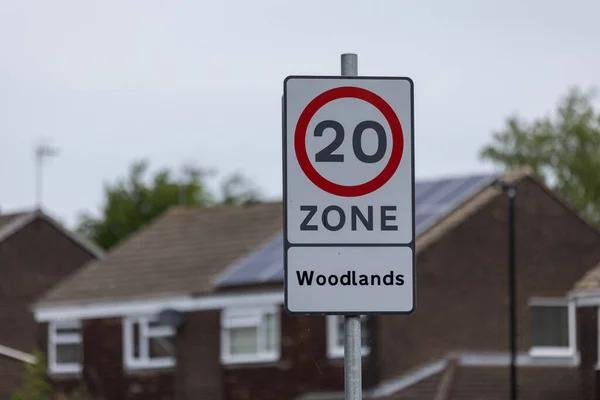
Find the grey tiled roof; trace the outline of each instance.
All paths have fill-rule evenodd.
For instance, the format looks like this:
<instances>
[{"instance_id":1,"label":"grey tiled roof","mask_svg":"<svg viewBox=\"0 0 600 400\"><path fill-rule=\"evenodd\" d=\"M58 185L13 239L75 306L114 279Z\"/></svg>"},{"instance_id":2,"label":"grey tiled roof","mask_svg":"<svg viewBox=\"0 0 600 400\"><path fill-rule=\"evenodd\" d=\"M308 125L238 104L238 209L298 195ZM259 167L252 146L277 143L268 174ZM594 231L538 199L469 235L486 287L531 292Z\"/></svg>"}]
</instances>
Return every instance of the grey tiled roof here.
<instances>
[{"instance_id":1,"label":"grey tiled roof","mask_svg":"<svg viewBox=\"0 0 600 400\"><path fill-rule=\"evenodd\" d=\"M208 208L180 207L173 208L109 252L104 259L91 262L76 273L62 282L43 298L37 304L72 302L81 303L108 300L120 300L153 296L212 292L213 280L227 267L270 239L282 229L282 202L271 202L237 206Z\"/></svg>"}]
</instances>

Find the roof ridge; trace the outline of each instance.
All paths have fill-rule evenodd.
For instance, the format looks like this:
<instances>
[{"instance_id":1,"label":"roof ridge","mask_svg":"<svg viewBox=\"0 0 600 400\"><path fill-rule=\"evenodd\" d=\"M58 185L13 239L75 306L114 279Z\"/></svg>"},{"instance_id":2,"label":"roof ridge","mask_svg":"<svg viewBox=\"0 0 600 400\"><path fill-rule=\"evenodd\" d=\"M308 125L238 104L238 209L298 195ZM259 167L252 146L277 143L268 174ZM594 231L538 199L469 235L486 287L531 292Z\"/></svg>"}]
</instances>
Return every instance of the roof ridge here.
<instances>
[{"instance_id":1,"label":"roof ridge","mask_svg":"<svg viewBox=\"0 0 600 400\"><path fill-rule=\"evenodd\" d=\"M0 242L3 241L13 234L20 230L36 217L36 215L33 211L29 213L17 214L13 214L13 217L6 223L0 227Z\"/></svg>"},{"instance_id":2,"label":"roof ridge","mask_svg":"<svg viewBox=\"0 0 600 400\"><path fill-rule=\"evenodd\" d=\"M179 213L192 212L196 213L201 212L222 211L229 210L246 209L254 207L279 205L278 204L283 204L283 200L271 200L267 201L259 201L247 203L226 204L206 205L174 205L168 208L167 212L174 213Z\"/></svg>"},{"instance_id":3,"label":"roof ridge","mask_svg":"<svg viewBox=\"0 0 600 400\"><path fill-rule=\"evenodd\" d=\"M431 183L446 180L465 179L469 178L482 177L502 176L502 172L485 172L481 172L465 173L454 173L442 174L434 176L426 177L419 178L415 177L415 183Z\"/></svg>"},{"instance_id":4,"label":"roof ridge","mask_svg":"<svg viewBox=\"0 0 600 400\"><path fill-rule=\"evenodd\" d=\"M36 209L28 209L30 210L15 211L4 213L5 212L0 212L0 218L5 217L17 217L33 213L37 211Z\"/></svg>"},{"instance_id":5,"label":"roof ridge","mask_svg":"<svg viewBox=\"0 0 600 400\"><path fill-rule=\"evenodd\" d=\"M101 259L104 255L104 250L91 241L83 237L76 232L63 226L55 219L43 210L38 208L32 211L12 214L2 214L0 217L11 215L13 215L13 218L9 220L9 222L0 227L0 242L5 240L31 223L37 218L41 218L73 241L78 245L84 248L94 256Z\"/></svg>"},{"instance_id":6,"label":"roof ridge","mask_svg":"<svg viewBox=\"0 0 600 400\"><path fill-rule=\"evenodd\" d=\"M56 229L63 233L69 238L77 244L81 246L90 252L95 258L102 259L105 255L105 251L99 246L92 241L86 238L74 230L68 228L64 226L49 214L40 209L39 209L34 212L35 216L41 218L50 224Z\"/></svg>"}]
</instances>

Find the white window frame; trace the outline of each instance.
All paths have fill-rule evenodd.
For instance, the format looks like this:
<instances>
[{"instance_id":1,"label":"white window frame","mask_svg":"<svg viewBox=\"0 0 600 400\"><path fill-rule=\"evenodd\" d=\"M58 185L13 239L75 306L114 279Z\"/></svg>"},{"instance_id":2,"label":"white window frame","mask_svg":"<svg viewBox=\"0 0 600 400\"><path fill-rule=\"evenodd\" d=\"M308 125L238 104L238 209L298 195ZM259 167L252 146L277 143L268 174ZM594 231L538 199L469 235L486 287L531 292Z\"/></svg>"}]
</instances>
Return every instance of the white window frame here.
<instances>
[{"instance_id":1,"label":"white window frame","mask_svg":"<svg viewBox=\"0 0 600 400\"><path fill-rule=\"evenodd\" d=\"M533 357L573 357L577 355L576 342L576 307L575 302L562 298L534 298L529 300L529 306L546 307L567 307L568 319L568 346L563 347L541 346L532 346L529 351L529 355Z\"/></svg>"},{"instance_id":2,"label":"white window frame","mask_svg":"<svg viewBox=\"0 0 600 400\"><path fill-rule=\"evenodd\" d=\"M58 363L57 358L57 346L64 344L74 344L83 347L83 336L81 330L82 326L81 321L53 321L48 324L48 366L50 374L78 374L82 372L83 367L81 362L71 363ZM59 333L58 329L79 329L79 333ZM81 348L80 352L83 352L83 348Z\"/></svg>"},{"instance_id":3,"label":"white window frame","mask_svg":"<svg viewBox=\"0 0 600 400\"><path fill-rule=\"evenodd\" d=\"M600 370L600 306L596 306L597 318L597 338L596 336L597 344L597 354L596 367L595 365L596 370Z\"/></svg>"},{"instance_id":4,"label":"white window frame","mask_svg":"<svg viewBox=\"0 0 600 400\"><path fill-rule=\"evenodd\" d=\"M226 308L221 311L221 363L227 364L261 363L278 361L280 357L280 337L281 333L280 324L280 308L276 305L269 305L267 306L256 306L246 307ZM258 328L258 347L259 351L255 354L235 355L230 354L230 339L229 328L254 327ZM264 350L265 337L264 324L264 317L268 314L273 314L274 329L273 350Z\"/></svg>"},{"instance_id":5,"label":"white window frame","mask_svg":"<svg viewBox=\"0 0 600 400\"><path fill-rule=\"evenodd\" d=\"M150 327L150 323L156 321L156 318L151 316L132 316L124 318L123 322L124 363L127 370L132 370L154 369L173 368L176 364L176 357L167 357L151 359L149 355L150 341L151 338L157 338L174 337L176 333L174 328L168 326ZM134 357L135 353L134 345L135 345L133 324L139 323L139 343L140 347L138 357Z\"/></svg>"},{"instance_id":6,"label":"white window frame","mask_svg":"<svg viewBox=\"0 0 600 400\"><path fill-rule=\"evenodd\" d=\"M338 341L340 333L338 331L338 320L345 317L342 315L328 315L327 318L327 352L329 358L340 358L344 356L344 346L339 346ZM361 349L361 353L363 357L369 355L371 350L370 346L363 346ZM368 317L364 315L360 319L365 319ZM340 334L343 335L343 332Z\"/></svg>"}]
</instances>

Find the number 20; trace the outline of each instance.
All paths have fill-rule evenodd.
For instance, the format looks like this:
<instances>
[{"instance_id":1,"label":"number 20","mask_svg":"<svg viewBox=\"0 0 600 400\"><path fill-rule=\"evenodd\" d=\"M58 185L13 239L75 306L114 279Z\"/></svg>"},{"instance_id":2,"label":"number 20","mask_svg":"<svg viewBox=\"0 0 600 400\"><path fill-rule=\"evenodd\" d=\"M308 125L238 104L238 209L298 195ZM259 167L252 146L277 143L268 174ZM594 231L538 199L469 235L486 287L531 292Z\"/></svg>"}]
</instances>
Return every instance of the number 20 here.
<instances>
[{"instance_id":1,"label":"number 20","mask_svg":"<svg viewBox=\"0 0 600 400\"><path fill-rule=\"evenodd\" d=\"M384 157L387 147L387 139L384 127L376 121L367 120L359 123L354 130L352 140L352 146L354 154L361 162L368 163L374 163L378 162ZM333 141L324 148L316 153L315 158L315 162L344 162L344 154L333 154L341 145L344 140L345 132L343 127L339 122L332 120L326 120L321 122L315 127L314 134L315 137L322 137L325 130L331 127L335 132L335 136ZM365 153L362 147L362 138L363 134L366 129L373 129L377 136L378 142L377 149L374 154L369 155Z\"/></svg>"}]
</instances>

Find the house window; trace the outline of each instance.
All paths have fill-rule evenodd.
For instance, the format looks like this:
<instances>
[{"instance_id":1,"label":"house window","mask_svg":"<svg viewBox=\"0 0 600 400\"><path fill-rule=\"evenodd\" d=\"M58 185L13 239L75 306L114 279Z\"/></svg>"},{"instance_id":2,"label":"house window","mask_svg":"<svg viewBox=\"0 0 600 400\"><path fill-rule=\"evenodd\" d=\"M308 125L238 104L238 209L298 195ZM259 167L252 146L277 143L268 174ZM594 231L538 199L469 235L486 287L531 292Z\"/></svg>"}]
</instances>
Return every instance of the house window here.
<instances>
[{"instance_id":1,"label":"house window","mask_svg":"<svg viewBox=\"0 0 600 400\"><path fill-rule=\"evenodd\" d=\"M328 354L330 358L334 358L343 357L344 353L344 316L337 315L335 316L327 316L327 334ZM361 332L362 354L363 356L368 355L370 351L369 338L369 333L367 323L367 316L361 316Z\"/></svg>"},{"instance_id":2,"label":"house window","mask_svg":"<svg viewBox=\"0 0 600 400\"><path fill-rule=\"evenodd\" d=\"M126 318L124 322L124 350L125 366L129 369L170 368L175 366L175 348L174 344L175 332L174 328L159 324L155 318L143 316L145 317Z\"/></svg>"},{"instance_id":3,"label":"house window","mask_svg":"<svg viewBox=\"0 0 600 400\"><path fill-rule=\"evenodd\" d=\"M53 374L76 374L81 372L82 368L82 342L81 323L78 321L62 321L60 322L53 322L49 323L48 357L49 367L49 371Z\"/></svg>"},{"instance_id":4,"label":"house window","mask_svg":"<svg viewBox=\"0 0 600 400\"><path fill-rule=\"evenodd\" d=\"M275 305L266 307L261 307L226 309L222 313L222 325L221 356L222 362L226 364L276 361L279 357L279 310Z\"/></svg>"},{"instance_id":5,"label":"house window","mask_svg":"<svg viewBox=\"0 0 600 400\"><path fill-rule=\"evenodd\" d=\"M535 356L572 356L575 352L575 305L563 299L535 299L530 302L530 318L531 348L530 353Z\"/></svg>"}]
</instances>

